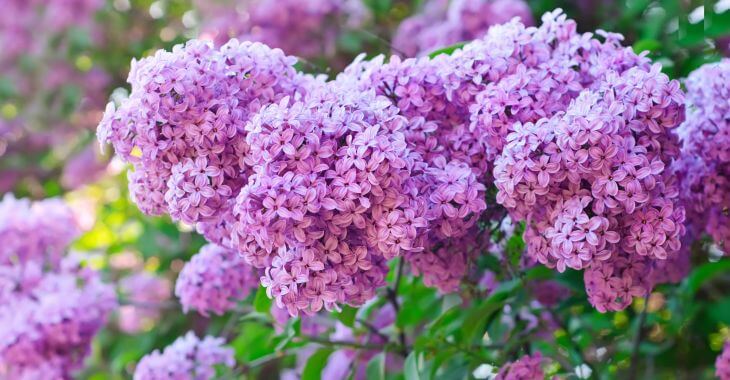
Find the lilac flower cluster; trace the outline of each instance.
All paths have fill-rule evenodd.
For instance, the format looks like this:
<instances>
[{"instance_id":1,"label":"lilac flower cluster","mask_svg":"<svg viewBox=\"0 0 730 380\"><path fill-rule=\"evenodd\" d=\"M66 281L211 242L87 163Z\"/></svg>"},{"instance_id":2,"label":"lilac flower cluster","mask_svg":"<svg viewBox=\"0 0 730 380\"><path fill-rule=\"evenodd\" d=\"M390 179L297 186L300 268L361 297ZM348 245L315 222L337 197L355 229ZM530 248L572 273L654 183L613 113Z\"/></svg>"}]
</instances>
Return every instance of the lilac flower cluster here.
<instances>
[{"instance_id":1,"label":"lilac flower cluster","mask_svg":"<svg viewBox=\"0 0 730 380\"><path fill-rule=\"evenodd\" d=\"M427 0L423 6L420 12L402 21L393 39L394 52L411 57L425 55L438 49L482 37L491 26L507 22L518 16L525 25L533 25L533 20L530 8L524 0Z\"/></svg>"},{"instance_id":2,"label":"lilac flower cluster","mask_svg":"<svg viewBox=\"0 0 730 380\"><path fill-rule=\"evenodd\" d=\"M540 353L533 355L526 355L519 359L513 362L510 362L501 367L495 379L496 380L527 380L544 379L545 376L542 367L542 357Z\"/></svg>"},{"instance_id":3,"label":"lilac flower cluster","mask_svg":"<svg viewBox=\"0 0 730 380\"><path fill-rule=\"evenodd\" d=\"M101 142L111 142L120 157L134 165L135 170L129 173L130 191L134 200L145 213L157 215L167 212L175 218L190 224L213 219L227 201L238 192L250 170L245 162L249 147L240 131L250 116L262 106L298 92L300 83L293 67L295 59L260 44L233 40L218 49L199 41L192 41L183 46L176 46L172 52L160 51L154 56L133 63L128 80L132 87L131 95L117 111L111 102L97 131Z\"/></svg>"},{"instance_id":4,"label":"lilac flower cluster","mask_svg":"<svg viewBox=\"0 0 730 380\"><path fill-rule=\"evenodd\" d=\"M252 290L258 287L258 277L252 267L243 260L237 253L213 244L207 244L182 268L175 286L175 294L179 299L185 311L193 309L206 316L211 312L220 315L235 307L237 302L244 299Z\"/></svg>"},{"instance_id":5,"label":"lilac flower cluster","mask_svg":"<svg viewBox=\"0 0 730 380\"><path fill-rule=\"evenodd\" d=\"M217 366L233 367L235 363L232 349L225 347L223 339L208 336L200 340L193 332L189 332L184 336L179 338L161 352L156 350L142 358L135 369L134 380L166 380L170 379L189 380L208 380L215 378Z\"/></svg>"},{"instance_id":6,"label":"lilac flower cluster","mask_svg":"<svg viewBox=\"0 0 730 380\"><path fill-rule=\"evenodd\" d=\"M288 54L309 58L334 57L337 52L338 39L345 31L360 27L368 16L368 11L360 0L226 0L216 4L210 1L196 1L197 8L202 20L201 31L201 38L212 39L218 45L222 45L231 38L262 42L269 46L281 49Z\"/></svg>"},{"instance_id":7,"label":"lilac flower cluster","mask_svg":"<svg viewBox=\"0 0 730 380\"><path fill-rule=\"evenodd\" d=\"M715 364L716 370L715 374L719 380L730 380L730 342L726 342L723 349L722 353L717 357Z\"/></svg>"},{"instance_id":8,"label":"lilac flower cluster","mask_svg":"<svg viewBox=\"0 0 730 380\"><path fill-rule=\"evenodd\" d=\"M70 379L73 372L77 371L90 351L93 337L105 323L109 314L116 306L116 295L112 287L102 282L97 272L81 266L80 262L73 257L61 257L67 245L79 232L69 209L58 200L47 200L35 203L6 196L0 204L1 238L4 242L0 258L0 344L0 377L5 378L47 378Z\"/></svg>"},{"instance_id":9,"label":"lilac flower cluster","mask_svg":"<svg viewBox=\"0 0 730 380\"><path fill-rule=\"evenodd\" d=\"M170 282L166 278L144 271L139 271L120 280L119 285L121 292L129 302L129 304L120 306L118 312L118 323L120 330L131 334L139 332L151 327L160 317L163 304L169 300L172 292Z\"/></svg>"},{"instance_id":10,"label":"lilac flower cluster","mask_svg":"<svg viewBox=\"0 0 730 380\"><path fill-rule=\"evenodd\" d=\"M681 182L681 197L687 206L689 223L693 231L708 233L727 255L730 250L730 106L727 100L730 96L730 59L725 59L719 62L705 65L693 72L686 81L687 93L687 119L678 132L683 140L681 159L676 165L676 170Z\"/></svg>"}]
</instances>

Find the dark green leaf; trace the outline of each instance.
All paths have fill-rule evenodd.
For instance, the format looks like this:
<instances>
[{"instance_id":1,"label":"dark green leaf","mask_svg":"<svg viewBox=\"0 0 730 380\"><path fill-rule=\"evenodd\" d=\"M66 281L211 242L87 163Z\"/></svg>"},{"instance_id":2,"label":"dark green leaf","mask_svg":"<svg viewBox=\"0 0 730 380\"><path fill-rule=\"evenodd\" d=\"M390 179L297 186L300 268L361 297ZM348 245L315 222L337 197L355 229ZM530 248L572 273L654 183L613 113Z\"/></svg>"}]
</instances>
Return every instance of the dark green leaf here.
<instances>
[{"instance_id":1,"label":"dark green leaf","mask_svg":"<svg viewBox=\"0 0 730 380\"><path fill-rule=\"evenodd\" d=\"M322 371L326 364L328 358L333 351L331 348L321 348L311 355L307 361L305 365L303 370L301 380L317 380L321 379L321 375Z\"/></svg>"}]
</instances>

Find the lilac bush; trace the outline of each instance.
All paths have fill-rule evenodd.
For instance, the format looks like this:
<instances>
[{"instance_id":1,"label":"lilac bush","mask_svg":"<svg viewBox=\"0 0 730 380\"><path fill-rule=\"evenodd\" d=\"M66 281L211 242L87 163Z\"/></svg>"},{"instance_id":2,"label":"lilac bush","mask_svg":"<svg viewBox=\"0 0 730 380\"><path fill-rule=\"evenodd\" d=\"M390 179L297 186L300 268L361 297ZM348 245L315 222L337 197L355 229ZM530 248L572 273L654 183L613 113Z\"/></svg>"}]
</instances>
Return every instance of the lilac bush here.
<instances>
[{"instance_id":1,"label":"lilac bush","mask_svg":"<svg viewBox=\"0 0 730 380\"><path fill-rule=\"evenodd\" d=\"M716 369L715 376L720 380L726 380L730 379L730 343L725 342L722 352L717 358L715 364Z\"/></svg>"}]
</instances>

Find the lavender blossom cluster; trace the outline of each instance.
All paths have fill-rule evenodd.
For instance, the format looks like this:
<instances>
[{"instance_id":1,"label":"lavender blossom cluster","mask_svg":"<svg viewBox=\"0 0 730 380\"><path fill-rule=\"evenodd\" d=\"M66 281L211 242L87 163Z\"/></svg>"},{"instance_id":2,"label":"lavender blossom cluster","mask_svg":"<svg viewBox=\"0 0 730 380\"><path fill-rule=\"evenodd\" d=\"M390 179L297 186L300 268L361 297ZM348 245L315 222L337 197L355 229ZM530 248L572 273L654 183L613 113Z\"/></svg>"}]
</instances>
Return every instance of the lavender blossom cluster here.
<instances>
[{"instance_id":1,"label":"lavender blossom cluster","mask_svg":"<svg viewBox=\"0 0 730 380\"><path fill-rule=\"evenodd\" d=\"M558 10L544 15L541 27L526 27L517 20L491 28L487 34L447 57L357 60L332 82L294 72L295 59L261 44L232 41L218 49L196 40L136 63L130 75L131 97L116 110L111 105L98 131L101 142L111 141L118 155L135 165L130 175L133 197L143 211L154 214L166 213L197 228L209 241L241 254L247 263L264 271L261 280L271 298L292 315L336 309L341 304L360 305L375 295L375 290L384 284L388 260L402 256L427 284L446 292L456 290L472 262L491 242L483 229L508 214L515 221L526 221L527 257L548 266L583 270L590 301L601 311L624 309L634 296L643 295L679 262L684 213L670 165L679 155L679 142L673 131L684 119L683 95L677 82L668 79L644 57L621 45L622 36L603 32L578 34L575 23Z\"/></svg>"},{"instance_id":2,"label":"lavender blossom cluster","mask_svg":"<svg viewBox=\"0 0 730 380\"><path fill-rule=\"evenodd\" d=\"M133 378L135 380L166 380L170 379L183 380L209 380L216 377L216 367L227 367L231 368L235 365L233 350L224 346L223 338L206 337L200 340L193 332L189 332L184 336L179 338L161 352L156 350L142 358L137 365Z\"/></svg>"},{"instance_id":3,"label":"lavender blossom cluster","mask_svg":"<svg viewBox=\"0 0 730 380\"><path fill-rule=\"evenodd\" d=\"M272 47L281 49L288 54L310 59L335 56L338 48L338 39L345 31L354 29L362 25L369 16L367 10L360 0L226 0L218 1L196 1L197 9L201 19L201 38L213 40L218 46L224 44L231 38L238 38L242 40L258 41Z\"/></svg>"},{"instance_id":4,"label":"lavender blossom cluster","mask_svg":"<svg viewBox=\"0 0 730 380\"><path fill-rule=\"evenodd\" d=\"M430 53L440 48L447 47L460 42L470 41L484 36L491 26L508 22L518 16L525 25L533 25L532 13L527 3L522 0L428 0L423 4L420 12L403 20L397 30L393 39L393 47L395 52L409 57L420 56Z\"/></svg>"},{"instance_id":5,"label":"lavender blossom cluster","mask_svg":"<svg viewBox=\"0 0 730 380\"><path fill-rule=\"evenodd\" d=\"M687 121L677 130L682 140L682 156L676 170L681 182L681 196L687 205L688 210L689 228L696 233L707 232L726 254L730 253L730 104L730 59L725 59L719 62L705 65L693 72L686 81L687 93Z\"/></svg>"},{"instance_id":6,"label":"lavender blossom cluster","mask_svg":"<svg viewBox=\"0 0 730 380\"><path fill-rule=\"evenodd\" d=\"M211 312L220 315L234 308L237 302L246 298L251 291L257 288L259 279L254 269L248 264L235 252L213 244L207 244L182 268L175 286L175 294L179 299L185 312L193 309L206 316Z\"/></svg>"},{"instance_id":7,"label":"lavender blossom cluster","mask_svg":"<svg viewBox=\"0 0 730 380\"><path fill-rule=\"evenodd\" d=\"M112 287L102 282L97 272L85 267L74 257L62 257L68 243L80 233L71 212L60 200L52 199L32 203L26 200L17 200L7 194L0 203L0 237L4 242L0 255L0 351L0 378L40 378L71 379L73 373L79 369L90 352L92 339L105 323L109 314L116 306L116 295Z\"/></svg>"}]
</instances>

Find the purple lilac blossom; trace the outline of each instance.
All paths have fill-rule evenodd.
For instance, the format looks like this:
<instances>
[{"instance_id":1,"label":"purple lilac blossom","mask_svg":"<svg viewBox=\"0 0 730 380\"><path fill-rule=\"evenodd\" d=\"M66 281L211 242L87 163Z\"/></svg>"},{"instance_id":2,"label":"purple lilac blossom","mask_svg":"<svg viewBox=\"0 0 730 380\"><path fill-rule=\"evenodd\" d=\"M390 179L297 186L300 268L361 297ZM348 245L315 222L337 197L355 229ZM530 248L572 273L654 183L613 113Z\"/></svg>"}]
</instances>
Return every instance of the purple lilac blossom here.
<instances>
[{"instance_id":1,"label":"purple lilac blossom","mask_svg":"<svg viewBox=\"0 0 730 380\"><path fill-rule=\"evenodd\" d=\"M36 378L41 375L61 379L70 379L74 373L82 367L84 359L90 352L92 339L105 323L110 313L116 306L116 295L112 287L102 282L97 272L83 266L76 257L62 257L68 244L80 233L70 211L61 200L53 199L33 203L24 199L18 200L7 194L0 203L0 238L3 242L0 258L0 344L0 378Z\"/></svg>"},{"instance_id":2,"label":"purple lilac blossom","mask_svg":"<svg viewBox=\"0 0 730 380\"><path fill-rule=\"evenodd\" d=\"M730 380L730 342L725 342L722 353L717 357L715 364L716 370L715 374L719 380Z\"/></svg>"},{"instance_id":3,"label":"purple lilac blossom","mask_svg":"<svg viewBox=\"0 0 730 380\"><path fill-rule=\"evenodd\" d=\"M532 355L526 355L519 359L513 362L510 362L501 367L495 379L496 380L529 380L544 379L544 372L542 368L542 357L540 353Z\"/></svg>"},{"instance_id":4,"label":"purple lilac blossom","mask_svg":"<svg viewBox=\"0 0 730 380\"><path fill-rule=\"evenodd\" d=\"M200 340L193 332L189 332L184 336L179 338L161 352L156 350L142 358L135 369L134 380L166 380L170 379L183 380L209 380L214 378L216 374L216 366L223 366L231 368L235 365L233 349L225 347L223 338L206 337Z\"/></svg>"},{"instance_id":5,"label":"purple lilac blossom","mask_svg":"<svg viewBox=\"0 0 730 380\"><path fill-rule=\"evenodd\" d=\"M676 164L676 171L681 183L681 196L687 207L690 230L697 234L707 232L726 254L730 253L730 104L730 59L724 59L720 62L707 64L692 72L686 81L687 93L687 119L678 130L682 140L681 158ZM696 239L702 236L692 236Z\"/></svg>"},{"instance_id":6,"label":"purple lilac blossom","mask_svg":"<svg viewBox=\"0 0 730 380\"><path fill-rule=\"evenodd\" d=\"M427 0L420 12L402 21L393 39L393 49L395 53L404 55L408 57L421 56L448 46L482 37L492 25L499 25L517 17L527 26L534 24L529 5L521 0Z\"/></svg>"},{"instance_id":7,"label":"purple lilac blossom","mask_svg":"<svg viewBox=\"0 0 730 380\"><path fill-rule=\"evenodd\" d=\"M126 333L133 334L144 330L150 327L159 320L164 303L170 300L172 292L170 281L163 277L145 271L141 271L128 276L120 280L119 284L121 292L129 302L129 304L120 306L118 312L118 324L120 329Z\"/></svg>"},{"instance_id":8,"label":"purple lilac blossom","mask_svg":"<svg viewBox=\"0 0 730 380\"><path fill-rule=\"evenodd\" d=\"M245 299L252 290L258 287L258 277L255 270L240 257L238 253L213 244L209 244L202 247L199 253L195 255L185 265L180 273L175 286L175 294L179 299L184 311L187 312L192 309L206 316L211 312L220 315L234 308L237 302Z\"/></svg>"},{"instance_id":9,"label":"purple lilac blossom","mask_svg":"<svg viewBox=\"0 0 730 380\"><path fill-rule=\"evenodd\" d=\"M152 57L133 62L128 80L132 88L130 97L117 109L111 102L97 131L101 143L110 142L120 158L133 164L135 170L129 173L130 191L135 201L143 212L154 215L167 212L174 218L190 224L212 220L237 193L251 171L245 161L249 148L241 131L251 115L264 105L298 93L301 89L293 66L296 60L258 43L231 41L217 50L205 42L193 40L184 45L177 45L172 52L159 51Z\"/></svg>"},{"instance_id":10,"label":"purple lilac blossom","mask_svg":"<svg viewBox=\"0 0 730 380\"><path fill-rule=\"evenodd\" d=\"M224 44L231 38L261 42L273 48L281 48L285 53L310 59L326 57L331 58L337 54L338 39L344 32L360 27L368 16L368 11L360 0L237 0L209 1L195 1L202 21L201 30L201 39L211 39L218 45Z\"/></svg>"}]
</instances>

